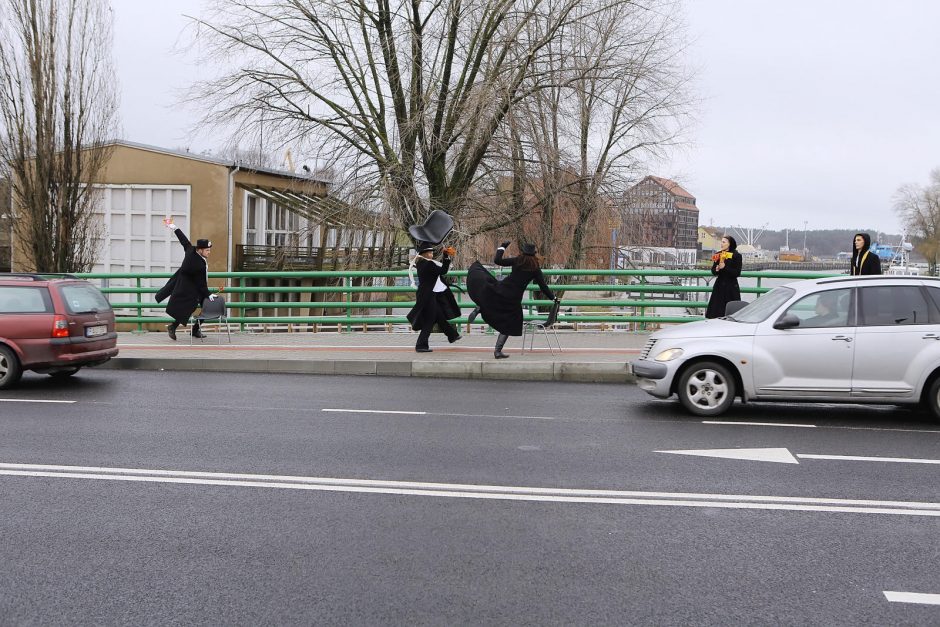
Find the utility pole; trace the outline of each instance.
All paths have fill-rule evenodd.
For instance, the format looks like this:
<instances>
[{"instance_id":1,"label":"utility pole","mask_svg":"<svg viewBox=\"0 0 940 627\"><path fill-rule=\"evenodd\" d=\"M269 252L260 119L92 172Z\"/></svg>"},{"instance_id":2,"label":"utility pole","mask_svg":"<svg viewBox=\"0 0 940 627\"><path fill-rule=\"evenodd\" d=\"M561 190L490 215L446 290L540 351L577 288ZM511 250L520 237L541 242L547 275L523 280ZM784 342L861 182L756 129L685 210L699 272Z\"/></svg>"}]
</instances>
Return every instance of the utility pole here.
<instances>
[{"instance_id":1,"label":"utility pole","mask_svg":"<svg viewBox=\"0 0 940 627\"><path fill-rule=\"evenodd\" d=\"M804 261L806 261L807 253L806 242L807 230L807 226L808 222L804 220L804 234L803 247L802 254L803 252Z\"/></svg>"}]
</instances>

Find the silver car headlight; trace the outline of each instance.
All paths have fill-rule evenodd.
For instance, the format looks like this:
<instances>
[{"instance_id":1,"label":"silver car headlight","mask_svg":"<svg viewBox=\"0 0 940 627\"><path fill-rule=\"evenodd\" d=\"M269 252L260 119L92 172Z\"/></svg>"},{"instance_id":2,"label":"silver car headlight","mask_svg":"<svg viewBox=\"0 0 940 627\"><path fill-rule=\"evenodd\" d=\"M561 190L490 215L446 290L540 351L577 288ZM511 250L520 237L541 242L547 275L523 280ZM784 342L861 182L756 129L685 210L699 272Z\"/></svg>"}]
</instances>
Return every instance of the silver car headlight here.
<instances>
[{"instance_id":1,"label":"silver car headlight","mask_svg":"<svg viewBox=\"0 0 940 627\"><path fill-rule=\"evenodd\" d=\"M662 351L653 359L659 362L665 362L673 360L679 357L684 353L683 349L679 348L673 348Z\"/></svg>"}]
</instances>

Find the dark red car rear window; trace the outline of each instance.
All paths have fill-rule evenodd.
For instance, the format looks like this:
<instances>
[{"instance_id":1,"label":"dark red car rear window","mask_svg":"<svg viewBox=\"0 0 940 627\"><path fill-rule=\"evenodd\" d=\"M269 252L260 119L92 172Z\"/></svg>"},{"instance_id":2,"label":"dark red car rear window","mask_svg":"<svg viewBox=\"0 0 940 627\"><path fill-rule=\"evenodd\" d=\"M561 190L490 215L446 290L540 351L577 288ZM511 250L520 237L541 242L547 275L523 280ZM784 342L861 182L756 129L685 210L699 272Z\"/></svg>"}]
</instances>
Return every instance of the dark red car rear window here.
<instances>
[{"instance_id":1,"label":"dark red car rear window","mask_svg":"<svg viewBox=\"0 0 940 627\"><path fill-rule=\"evenodd\" d=\"M88 284L68 284L61 287L61 292L63 300L69 313L75 314L105 312L111 310L110 304L100 291L92 285Z\"/></svg>"},{"instance_id":2,"label":"dark red car rear window","mask_svg":"<svg viewBox=\"0 0 940 627\"><path fill-rule=\"evenodd\" d=\"M54 313L54 311L50 295L46 287L23 286L0 286L0 314Z\"/></svg>"}]
</instances>

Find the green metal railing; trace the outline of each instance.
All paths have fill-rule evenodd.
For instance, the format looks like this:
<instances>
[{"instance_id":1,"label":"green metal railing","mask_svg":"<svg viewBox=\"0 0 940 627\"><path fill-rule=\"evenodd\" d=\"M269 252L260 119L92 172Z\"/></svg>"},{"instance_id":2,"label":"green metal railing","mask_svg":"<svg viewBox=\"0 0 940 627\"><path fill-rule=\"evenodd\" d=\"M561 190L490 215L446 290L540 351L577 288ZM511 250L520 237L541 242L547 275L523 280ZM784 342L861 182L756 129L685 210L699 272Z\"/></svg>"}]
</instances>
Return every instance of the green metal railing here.
<instances>
[{"instance_id":1,"label":"green metal railing","mask_svg":"<svg viewBox=\"0 0 940 627\"><path fill-rule=\"evenodd\" d=\"M409 285L364 285L379 279L394 283L408 277L407 271L382 271L233 272L208 274L215 290L222 279L226 298L236 295L241 299L227 301L227 308L241 312L228 318L230 322L242 325L315 325L344 326L348 332L355 326L403 324L407 322L405 315L358 315L361 310L392 309L408 310L415 304L413 299L394 300L395 295L413 294L415 290ZM712 287L699 281L713 278L708 270L573 270L543 270L552 289L564 292L563 311L558 318L560 323L604 323L637 325L640 330L651 324L683 323L703 318L690 311L707 307L707 298L691 300L693 294L708 294ZM144 300L144 295L156 293L171 273L87 273L78 276L100 283L102 291L109 295L116 310L137 310L136 315L117 315L117 323L137 324L138 331L146 324L166 323L172 320L164 314L166 303L159 304ZM741 273L742 280L754 280L755 285L742 287L741 293L759 294L770 290L762 284L767 279L795 280L833 276L833 273L762 271ZM337 300L251 300L252 295L320 295L335 296ZM290 310L303 309L341 310L337 315L263 315L264 311L273 309ZM528 320L545 317L536 309L552 302L528 297L521 303L529 310L523 317ZM249 285L260 280L299 281L314 283L333 282L337 285L293 285L269 286ZM577 298L570 295L579 292L601 292L633 296L637 298ZM666 316L647 313L661 308L686 309L685 315ZM452 271L447 276L459 280L458 287L465 290L466 271ZM457 301L461 309L472 309L475 305L464 295ZM385 294L381 301L361 300L373 294ZM553 277L568 277L571 283L550 282ZM668 283L649 281L668 278ZM127 280L131 285L112 285ZM461 316L456 323L466 323L466 318ZM539 288L529 285L530 294ZM113 300L116 295L130 298ZM568 308L579 308L579 311L564 311Z\"/></svg>"}]
</instances>

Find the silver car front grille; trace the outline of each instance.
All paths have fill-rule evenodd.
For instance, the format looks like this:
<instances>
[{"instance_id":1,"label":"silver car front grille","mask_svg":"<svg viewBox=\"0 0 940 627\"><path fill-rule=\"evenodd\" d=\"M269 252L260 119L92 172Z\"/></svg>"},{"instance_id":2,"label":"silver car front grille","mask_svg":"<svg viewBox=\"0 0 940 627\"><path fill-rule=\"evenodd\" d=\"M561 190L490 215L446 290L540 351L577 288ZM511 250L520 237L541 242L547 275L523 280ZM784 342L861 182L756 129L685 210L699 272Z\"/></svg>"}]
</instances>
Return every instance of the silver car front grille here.
<instances>
[{"instance_id":1,"label":"silver car front grille","mask_svg":"<svg viewBox=\"0 0 940 627\"><path fill-rule=\"evenodd\" d=\"M648 357L657 341L653 339L649 339L644 346L640 354L639 359L645 359Z\"/></svg>"}]
</instances>

